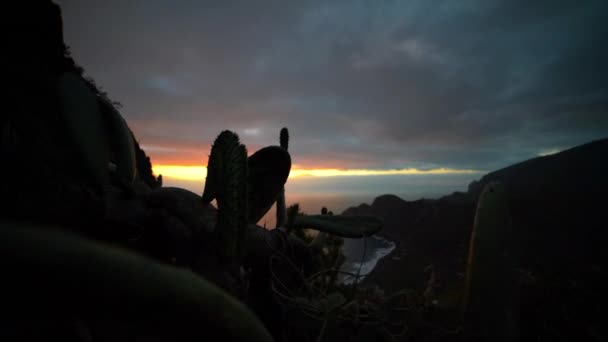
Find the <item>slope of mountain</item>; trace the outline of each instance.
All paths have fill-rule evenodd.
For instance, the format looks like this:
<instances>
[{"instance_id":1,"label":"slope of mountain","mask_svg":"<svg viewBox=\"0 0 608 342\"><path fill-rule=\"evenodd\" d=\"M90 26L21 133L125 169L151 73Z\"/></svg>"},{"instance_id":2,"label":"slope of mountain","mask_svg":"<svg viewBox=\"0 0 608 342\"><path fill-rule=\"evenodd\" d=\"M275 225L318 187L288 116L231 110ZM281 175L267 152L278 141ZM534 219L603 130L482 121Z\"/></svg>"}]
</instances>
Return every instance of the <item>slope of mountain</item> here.
<instances>
[{"instance_id":1,"label":"slope of mountain","mask_svg":"<svg viewBox=\"0 0 608 342\"><path fill-rule=\"evenodd\" d=\"M479 195L484 185L490 181L497 180L503 182L509 189L512 196L525 197L544 197L548 194L553 193L557 195L583 195L590 194L597 195L608 188L608 139L601 139L554 154L527 160L485 175L481 180L470 184L468 193L476 197Z\"/></svg>"},{"instance_id":2,"label":"slope of mountain","mask_svg":"<svg viewBox=\"0 0 608 342\"><path fill-rule=\"evenodd\" d=\"M476 200L484 186L491 181L501 181L506 186L513 228L513 239L518 247L516 258L519 269L528 283L522 296L522 316L531 317L527 322L529 335L550 336L548 329L555 329L563 337L604 336L597 331L601 326L600 311L606 302L601 299L608 285L608 213L606 209L608 189L608 139L601 139L552 155L531 159L490 173L469 185L468 193L456 193L434 200L405 201L395 195L384 195L376 198L371 205L364 204L346 210L345 214L359 214L376 215L384 219L385 225L381 235L395 242L397 247L393 253L381 260L365 281L368 285L376 284L390 293L405 288L413 288L421 292L431 289L440 305L458 304L458 294L462 292L468 247L476 206Z\"/></svg>"}]
</instances>

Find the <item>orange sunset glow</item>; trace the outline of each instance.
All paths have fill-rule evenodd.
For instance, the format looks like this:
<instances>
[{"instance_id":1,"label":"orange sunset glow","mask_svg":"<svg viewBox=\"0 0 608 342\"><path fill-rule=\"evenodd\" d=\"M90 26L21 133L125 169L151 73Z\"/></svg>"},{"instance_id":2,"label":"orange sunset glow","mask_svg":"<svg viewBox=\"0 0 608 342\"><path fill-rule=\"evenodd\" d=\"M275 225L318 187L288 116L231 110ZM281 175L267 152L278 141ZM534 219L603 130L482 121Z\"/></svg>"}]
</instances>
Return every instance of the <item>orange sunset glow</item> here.
<instances>
[{"instance_id":1,"label":"orange sunset glow","mask_svg":"<svg viewBox=\"0 0 608 342\"><path fill-rule=\"evenodd\" d=\"M5 87L0 126L0 263L3 280L0 302L7 317L0 326L0 342L70 339L74 342L204 340L260 342L509 341L608 341L608 330L601 314L608 286L608 49L608 0L388 0L222 1L26 0L4 2L3 75Z\"/></svg>"},{"instance_id":2,"label":"orange sunset glow","mask_svg":"<svg viewBox=\"0 0 608 342\"><path fill-rule=\"evenodd\" d=\"M400 175L437 175L460 174L475 174L483 172L479 170L442 168L423 170L412 168L385 170L361 169L338 169L334 168L324 169L306 169L296 168L291 170L290 174L290 178L310 177L329 177L352 176L377 176ZM152 168L156 175L161 175L175 179L184 180L204 180L207 174L207 168L203 166L165 165L157 165Z\"/></svg>"}]
</instances>

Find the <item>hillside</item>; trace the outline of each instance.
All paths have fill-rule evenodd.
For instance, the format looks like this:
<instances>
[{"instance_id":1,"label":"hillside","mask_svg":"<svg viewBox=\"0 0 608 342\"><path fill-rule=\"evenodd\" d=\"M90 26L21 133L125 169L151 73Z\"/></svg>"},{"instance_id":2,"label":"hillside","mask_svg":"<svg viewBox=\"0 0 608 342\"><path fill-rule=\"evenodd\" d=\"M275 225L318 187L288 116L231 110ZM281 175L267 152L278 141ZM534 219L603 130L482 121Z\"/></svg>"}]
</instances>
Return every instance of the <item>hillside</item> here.
<instances>
[{"instance_id":1,"label":"hillside","mask_svg":"<svg viewBox=\"0 0 608 342\"><path fill-rule=\"evenodd\" d=\"M456 193L434 200L405 201L394 195L378 196L371 205L365 204L345 210L348 215L376 215L384 219L385 227L381 235L396 242L397 247L391 255L381 260L366 281L368 285L375 284L389 292L411 287L422 291L429 288L429 279L433 273L432 289L440 306L457 306L464 280L468 243L472 229L477 197L487 182L502 181L506 186L513 228L513 240L518 247L517 256L519 270L529 281L522 306L522 315L534 316L540 313L545 315L542 321L535 318L528 322L528 336L547 336L547 325L563 338L572 338L587 334L599 336L599 309L603 304L600 299L607 284L608 254L605 247L608 242L608 214L605 209L608 190L608 139L603 139L569 149L553 155L535 158L489 173L471 184L467 193Z\"/></svg>"},{"instance_id":2,"label":"hillside","mask_svg":"<svg viewBox=\"0 0 608 342\"><path fill-rule=\"evenodd\" d=\"M552 193L558 195L599 195L608 188L608 180L605 176L608 172L608 139L602 139L585 144L551 155L530 159L490 173L484 176L480 180L469 185L468 193L473 196L478 196L484 185L491 181L496 180L505 183L513 196L524 197L542 197Z\"/></svg>"}]
</instances>

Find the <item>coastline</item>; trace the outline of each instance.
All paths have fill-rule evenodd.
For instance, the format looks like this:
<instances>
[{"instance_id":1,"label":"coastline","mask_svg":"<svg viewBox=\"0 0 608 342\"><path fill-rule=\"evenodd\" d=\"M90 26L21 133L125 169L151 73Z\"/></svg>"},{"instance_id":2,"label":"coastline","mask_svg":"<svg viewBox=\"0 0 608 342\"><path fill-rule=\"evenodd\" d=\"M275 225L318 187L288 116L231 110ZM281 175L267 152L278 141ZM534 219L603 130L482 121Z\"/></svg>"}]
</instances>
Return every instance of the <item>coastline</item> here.
<instances>
[{"instance_id":1,"label":"coastline","mask_svg":"<svg viewBox=\"0 0 608 342\"><path fill-rule=\"evenodd\" d=\"M363 239L344 239L343 252L346 258L344 263L341 268L341 271L353 274L359 274L358 282L361 283L373 270L381 259L389 255L396 249L396 243L380 236L374 235ZM355 280L355 276L343 274L339 277L341 284L352 284Z\"/></svg>"}]
</instances>

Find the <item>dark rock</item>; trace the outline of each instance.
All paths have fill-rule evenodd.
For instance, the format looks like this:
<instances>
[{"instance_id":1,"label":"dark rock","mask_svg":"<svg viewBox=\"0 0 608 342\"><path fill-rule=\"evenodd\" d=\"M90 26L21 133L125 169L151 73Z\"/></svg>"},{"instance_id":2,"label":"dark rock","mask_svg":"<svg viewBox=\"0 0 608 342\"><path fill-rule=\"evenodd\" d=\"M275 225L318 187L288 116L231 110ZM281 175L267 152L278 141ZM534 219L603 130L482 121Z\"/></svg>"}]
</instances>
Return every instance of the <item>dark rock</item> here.
<instances>
[{"instance_id":1,"label":"dark rock","mask_svg":"<svg viewBox=\"0 0 608 342\"><path fill-rule=\"evenodd\" d=\"M456 193L434 200L405 201L395 196L380 196L371 204L350 208L344 213L377 215L385 220L385 228L380 234L396 242L397 248L393 253L400 258L383 258L363 283L377 284L389 292L410 288L422 291L428 286L424 270L430 265L440 277L442 283L436 297L444 309L450 305L457 308L464 283L464 273L477 199L480 191L488 182L501 181L505 186L512 218L514 254L521 277L521 284L512 284L520 287L520 310L521 334L525 340L545 339L555 332L566 340L589 339L602 329L601 309L606 303L603 295L608 284L605 270L608 269L608 213L605 208L608 185L608 139L602 139L549 156L531 159L488 174L470 184L468 193Z\"/></svg>"},{"instance_id":2,"label":"dark rock","mask_svg":"<svg viewBox=\"0 0 608 342\"><path fill-rule=\"evenodd\" d=\"M603 208L608 187L608 138L586 144L552 155L531 159L485 175L481 180L472 182L467 193L456 192L435 200L405 201L395 195L383 195L375 199L371 205L364 204L346 210L344 214L352 215L356 214L375 215L383 219L385 225L380 235L396 242L397 246L395 253L408 255L404 259L418 258L418 269L422 269L424 265L432 263L448 272L457 273L462 272L473 221L476 200L482 187L490 181L500 181L505 185L512 213L514 230L522 255L522 268L541 264L557 273L567 265L570 269L584 262L595 263L595 260L608 260L605 249L600 246L608 244L607 213ZM367 279L394 288L413 285L395 280L405 273L403 263L384 258Z\"/></svg>"}]
</instances>

